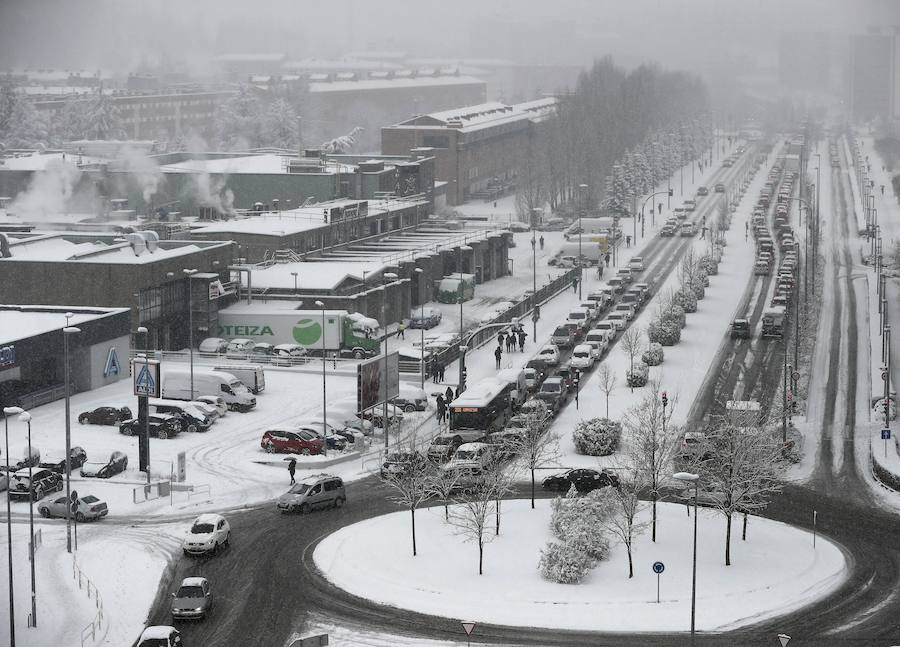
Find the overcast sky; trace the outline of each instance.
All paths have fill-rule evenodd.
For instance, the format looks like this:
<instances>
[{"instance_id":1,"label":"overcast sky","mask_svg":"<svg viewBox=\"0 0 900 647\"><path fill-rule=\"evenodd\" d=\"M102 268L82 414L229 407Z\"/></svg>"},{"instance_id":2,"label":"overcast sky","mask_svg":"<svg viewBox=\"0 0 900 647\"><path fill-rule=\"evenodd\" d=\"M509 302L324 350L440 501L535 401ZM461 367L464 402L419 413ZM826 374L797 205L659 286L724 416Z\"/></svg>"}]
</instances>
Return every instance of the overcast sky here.
<instances>
[{"instance_id":1,"label":"overcast sky","mask_svg":"<svg viewBox=\"0 0 900 647\"><path fill-rule=\"evenodd\" d=\"M455 0L451 2L424 0L341 0L334 2L287 0L0 0L0 67L103 68L125 73L141 60L155 61L167 59L201 70L210 56L223 53L283 52L292 57L337 57L354 50L398 50L424 57L499 57L522 61L587 64L592 58L610 54L627 65L653 59L667 66L701 71L708 61L770 62L778 30L822 31L839 34L864 32L868 25L900 25L900 0L553 0Z\"/></svg>"}]
</instances>

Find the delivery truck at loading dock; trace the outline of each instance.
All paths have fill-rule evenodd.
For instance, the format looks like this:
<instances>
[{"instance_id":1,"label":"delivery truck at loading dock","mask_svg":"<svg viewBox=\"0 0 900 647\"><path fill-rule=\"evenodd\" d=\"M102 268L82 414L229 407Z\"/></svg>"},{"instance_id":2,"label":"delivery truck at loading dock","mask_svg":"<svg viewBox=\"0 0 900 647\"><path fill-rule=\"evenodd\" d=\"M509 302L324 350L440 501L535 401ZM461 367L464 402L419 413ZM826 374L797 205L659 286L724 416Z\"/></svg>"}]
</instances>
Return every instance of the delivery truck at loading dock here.
<instances>
[{"instance_id":1,"label":"delivery truck at loading dock","mask_svg":"<svg viewBox=\"0 0 900 647\"><path fill-rule=\"evenodd\" d=\"M329 357L334 353L339 357L361 359L376 356L380 351L380 340L375 336L379 326L377 321L357 313L350 313L344 310L324 310L324 335L323 332L323 311L289 309L270 306L236 305L218 311L218 336L228 339L244 338L276 345L287 343L298 344L306 349L310 355L321 355L324 340L324 349Z\"/></svg>"}]
</instances>

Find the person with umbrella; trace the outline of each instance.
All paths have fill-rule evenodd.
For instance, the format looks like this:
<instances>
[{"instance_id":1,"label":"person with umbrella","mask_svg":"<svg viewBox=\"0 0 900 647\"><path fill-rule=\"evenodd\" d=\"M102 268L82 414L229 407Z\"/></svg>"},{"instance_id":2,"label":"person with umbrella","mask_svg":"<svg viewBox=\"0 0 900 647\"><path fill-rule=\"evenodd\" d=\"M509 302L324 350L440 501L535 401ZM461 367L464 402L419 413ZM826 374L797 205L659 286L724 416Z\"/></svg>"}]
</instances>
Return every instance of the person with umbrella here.
<instances>
[{"instance_id":1,"label":"person with umbrella","mask_svg":"<svg viewBox=\"0 0 900 647\"><path fill-rule=\"evenodd\" d=\"M287 467L290 477L290 483L291 485L295 484L295 478L296 464L297 462L295 458L291 457L288 461L288 467Z\"/></svg>"}]
</instances>

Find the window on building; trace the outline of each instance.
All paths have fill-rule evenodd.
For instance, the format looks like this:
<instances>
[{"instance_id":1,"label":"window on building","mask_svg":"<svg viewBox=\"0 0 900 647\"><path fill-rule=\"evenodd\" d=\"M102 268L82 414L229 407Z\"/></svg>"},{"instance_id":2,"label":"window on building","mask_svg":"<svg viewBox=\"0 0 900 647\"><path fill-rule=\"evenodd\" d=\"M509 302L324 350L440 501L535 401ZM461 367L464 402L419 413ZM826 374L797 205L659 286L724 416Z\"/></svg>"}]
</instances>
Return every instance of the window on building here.
<instances>
[{"instance_id":1,"label":"window on building","mask_svg":"<svg viewBox=\"0 0 900 647\"><path fill-rule=\"evenodd\" d=\"M450 145L449 136L439 135L425 135L423 138L423 146L439 149L449 149Z\"/></svg>"}]
</instances>

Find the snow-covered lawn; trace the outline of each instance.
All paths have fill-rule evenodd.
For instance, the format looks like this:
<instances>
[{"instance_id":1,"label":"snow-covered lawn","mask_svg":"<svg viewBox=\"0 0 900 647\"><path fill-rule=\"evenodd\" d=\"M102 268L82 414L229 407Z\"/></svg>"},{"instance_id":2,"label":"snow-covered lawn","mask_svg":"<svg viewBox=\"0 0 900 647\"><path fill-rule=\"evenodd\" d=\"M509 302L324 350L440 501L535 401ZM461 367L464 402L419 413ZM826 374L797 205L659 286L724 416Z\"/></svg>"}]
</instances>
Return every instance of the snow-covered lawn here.
<instances>
[{"instance_id":1,"label":"snow-covered lawn","mask_svg":"<svg viewBox=\"0 0 900 647\"><path fill-rule=\"evenodd\" d=\"M679 504L660 504L658 542L652 545L647 531L635 540L635 577L629 580L624 547L615 544L608 560L598 565L581 585L556 584L541 579L537 569L541 549L552 538L549 528L550 500L540 500L533 512L526 500L503 502L500 535L485 547L484 575L478 576L478 550L443 523L443 507L437 506L417 513L417 557L411 556L409 513L402 511L363 521L333 533L319 544L314 557L317 565L332 583L354 594L378 602L423 613L498 624L580 630L617 631L682 631L689 630L691 593L691 561L693 520ZM735 518L731 567L724 566L724 517L712 511L701 509L698 521L697 628L706 631L733 628L807 605L839 587L847 570L840 548L819 536L813 551L811 534L780 523L754 517L749 521L747 541L740 540L740 521ZM657 560L666 564L660 586L660 604L656 602L657 578L650 566Z\"/></svg>"}]
</instances>

